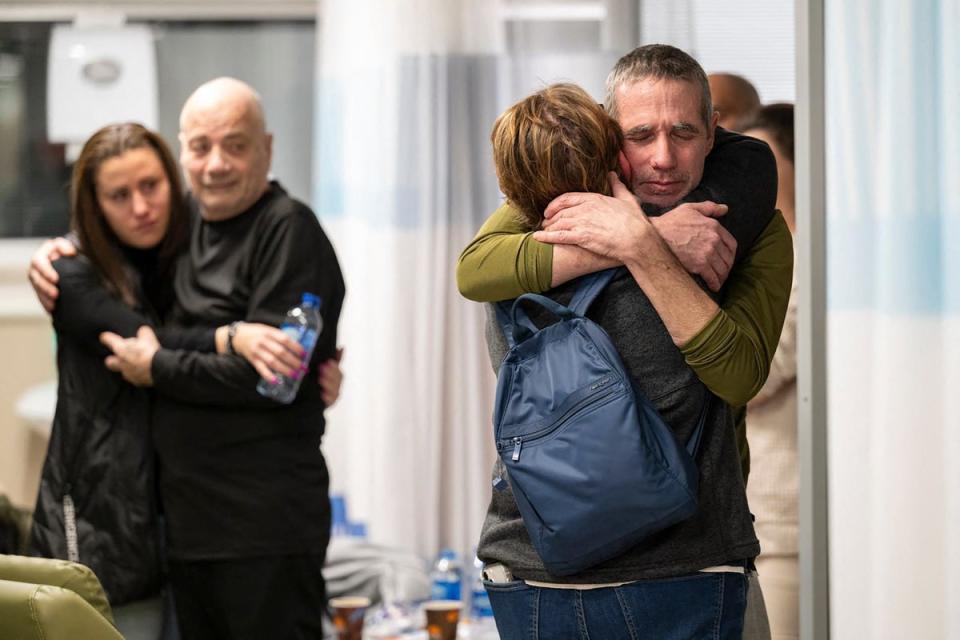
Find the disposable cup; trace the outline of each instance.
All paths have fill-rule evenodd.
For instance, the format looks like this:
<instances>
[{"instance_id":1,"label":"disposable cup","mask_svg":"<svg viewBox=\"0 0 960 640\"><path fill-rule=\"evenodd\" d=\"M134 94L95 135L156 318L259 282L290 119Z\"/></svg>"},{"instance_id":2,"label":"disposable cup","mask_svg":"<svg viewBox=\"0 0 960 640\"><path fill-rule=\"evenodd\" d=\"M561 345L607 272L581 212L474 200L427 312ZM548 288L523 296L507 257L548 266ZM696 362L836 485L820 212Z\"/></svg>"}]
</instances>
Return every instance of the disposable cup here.
<instances>
[{"instance_id":1,"label":"disposable cup","mask_svg":"<svg viewBox=\"0 0 960 640\"><path fill-rule=\"evenodd\" d=\"M460 601L442 600L429 601L424 604L424 610L426 615L428 636L430 640L455 640L457 635L457 629L462 605Z\"/></svg>"},{"instance_id":2,"label":"disposable cup","mask_svg":"<svg viewBox=\"0 0 960 640\"><path fill-rule=\"evenodd\" d=\"M338 640L362 640L364 617L366 610L371 605L371 600L363 596L346 596L330 599L329 605L333 613L333 620L337 633Z\"/></svg>"}]
</instances>

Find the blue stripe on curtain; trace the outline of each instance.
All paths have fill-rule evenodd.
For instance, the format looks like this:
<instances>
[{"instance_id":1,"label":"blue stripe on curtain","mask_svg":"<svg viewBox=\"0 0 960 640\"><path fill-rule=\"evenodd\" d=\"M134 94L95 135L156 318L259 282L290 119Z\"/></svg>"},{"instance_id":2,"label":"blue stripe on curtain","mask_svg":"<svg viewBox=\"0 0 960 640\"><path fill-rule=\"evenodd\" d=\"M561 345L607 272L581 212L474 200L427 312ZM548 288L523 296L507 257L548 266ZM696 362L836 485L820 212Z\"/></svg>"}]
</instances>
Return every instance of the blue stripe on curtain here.
<instances>
[{"instance_id":1,"label":"blue stripe on curtain","mask_svg":"<svg viewBox=\"0 0 960 640\"><path fill-rule=\"evenodd\" d=\"M828 182L828 309L833 310L874 310L896 315L949 313L960 310L960 259L955 255L960 233L960 203L955 201L960 175L953 175L943 160L957 153L959 142L948 134L947 121L960 115L947 113L947 91L958 91L957 79L945 71L960 64L944 58L938 2L837 2L828 4L828 59L835 61L827 66L828 104L827 114Z\"/></svg>"},{"instance_id":2,"label":"blue stripe on curtain","mask_svg":"<svg viewBox=\"0 0 960 640\"><path fill-rule=\"evenodd\" d=\"M477 227L499 205L499 194L491 157L489 131L498 113L497 92L497 57L493 55L425 55L399 57L396 72L385 71L372 81L384 80L396 83L398 130L382 132L383 137L397 137L396 176L379 173L378 148L370 148L370 176L363 188L366 193L351 193L354 197L382 204L358 207L350 215L361 215L369 222L406 229L460 222ZM344 216L346 190L358 189L358 185L346 185L341 158L342 148L358 138L344 131L342 83L325 77L321 82L319 125L319 182L316 197L322 218ZM370 141L377 141L376 133L358 137ZM379 123L368 123L375 133Z\"/></svg>"},{"instance_id":3,"label":"blue stripe on curtain","mask_svg":"<svg viewBox=\"0 0 960 640\"><path fill-rule=\"evenodd\" d=\"M952 260L949 251L960 237L960 216L946 216L906 212L896 219L861 218L856 220L840 218L830 219L828 225L828 305L831 311L871 309L894 315L937 314L960 311L960 274L956 270L956 260Z\"/></svg>"}]
</instances>

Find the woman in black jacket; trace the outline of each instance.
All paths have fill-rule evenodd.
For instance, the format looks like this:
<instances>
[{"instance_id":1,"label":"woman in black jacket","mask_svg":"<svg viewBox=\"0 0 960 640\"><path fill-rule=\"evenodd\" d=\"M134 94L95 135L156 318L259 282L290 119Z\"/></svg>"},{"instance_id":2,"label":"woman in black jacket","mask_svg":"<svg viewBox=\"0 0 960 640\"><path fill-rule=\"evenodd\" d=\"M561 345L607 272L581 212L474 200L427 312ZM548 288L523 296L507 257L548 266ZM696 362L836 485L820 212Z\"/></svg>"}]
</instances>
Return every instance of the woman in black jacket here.
<instances>
[{"instance_id":1,"label":"woman in black jacket","mask_svg":"<svg viewBox=\"0 0 960 640\"><path fill-rule=\"evenodd\" d=\"M42 477L29 544L31 554L79 561L95 570L113 606L145 600L126 609L141 619L134 625L143 626L144 616L155 618L145 626L159 627L161 564L154 455L150 445L151 391L132 386L103 365L110 352L99 343L99 335L107 330L129 338L143 325L158 326L173 304L173 271L186 243L189 222L177 166L169 149L159 136L138 124L107 125L87 141L74 167L71 188L71 228L80 253L54 262L59 278L59 295L52 319L57 336L58 396L52 432ZM298 366L299 346L275 328L244 323L232 340L235 350L254 362L254 347L288 348L287 366L276 368L286 374ZM209 351L226 348L228 327L191 330L155 330L165 347ZM123 632L125 612L122 605L114 611Z\"/></svg>"}]
</instances>

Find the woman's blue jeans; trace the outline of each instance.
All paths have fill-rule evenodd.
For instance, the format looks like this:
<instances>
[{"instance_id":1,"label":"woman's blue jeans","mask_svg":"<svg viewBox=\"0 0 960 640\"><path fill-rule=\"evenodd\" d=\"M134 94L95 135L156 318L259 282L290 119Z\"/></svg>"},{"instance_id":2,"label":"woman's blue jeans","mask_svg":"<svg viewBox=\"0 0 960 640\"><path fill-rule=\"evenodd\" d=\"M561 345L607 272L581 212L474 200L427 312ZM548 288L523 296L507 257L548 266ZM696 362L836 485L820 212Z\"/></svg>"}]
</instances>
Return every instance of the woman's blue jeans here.
<instances>
[{"instance_id":1,"label":"woman's blue jeans","mask_svg":"<svg viewBox=\"0 0 960 640\"><path fill-rule=\"evenodd\" d=\"M736 573L697 573L691 575L660 580L639 581L622 586L588 590L553 589L530 586L521 581L501 583L485 582L501 640L671 640L740 639L742 635L747 586L746 576Z\"/></svg>"}]
</instances>

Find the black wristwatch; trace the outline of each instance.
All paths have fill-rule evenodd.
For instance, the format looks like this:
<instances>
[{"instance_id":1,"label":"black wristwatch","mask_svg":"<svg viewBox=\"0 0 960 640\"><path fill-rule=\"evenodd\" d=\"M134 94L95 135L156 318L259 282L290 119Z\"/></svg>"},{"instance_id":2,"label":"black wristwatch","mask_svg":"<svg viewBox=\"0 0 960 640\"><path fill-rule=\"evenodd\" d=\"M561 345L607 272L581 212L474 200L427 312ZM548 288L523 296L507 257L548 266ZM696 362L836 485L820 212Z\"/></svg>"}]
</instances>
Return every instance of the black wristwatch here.
<instances>
[{"instance_id":1,"label":"black wristwatch","mask_svg":"<svg viewBox=\"0 0 960 640\"><path fill-rule=\"evenodd\" d=\"M241 321L234 321L229 326L226 341L226 353L232 355L236 355L237 353L234 347L233 341Z\"/></svg>"}]
</instances>

